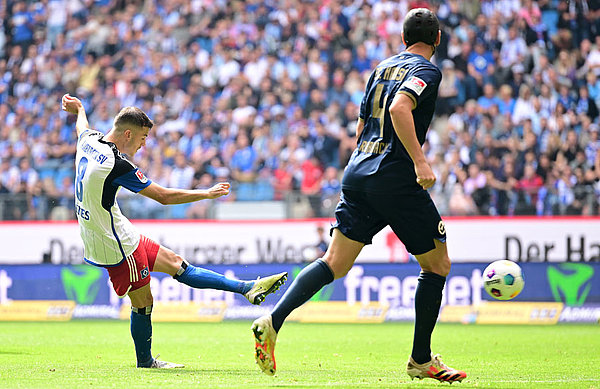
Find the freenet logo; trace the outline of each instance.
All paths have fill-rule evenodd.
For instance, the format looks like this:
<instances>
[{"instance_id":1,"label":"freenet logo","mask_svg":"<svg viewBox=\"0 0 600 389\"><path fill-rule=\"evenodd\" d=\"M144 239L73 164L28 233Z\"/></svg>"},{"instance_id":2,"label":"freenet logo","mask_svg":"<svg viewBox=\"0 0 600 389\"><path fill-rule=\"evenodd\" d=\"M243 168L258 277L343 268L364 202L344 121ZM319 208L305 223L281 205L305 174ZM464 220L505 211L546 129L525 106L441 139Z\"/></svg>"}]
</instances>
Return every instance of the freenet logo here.
<instances>
[{"instance_id":1,"label":"freenet logo","mask_svg":"<svg viewBox=\"0 0 600 389\"><path fill-rule=\"evenodd\" d=\"M99 279L101 278L102 272L99 268L92 267L87 265L78 265L80 266L65 267L61 269L61 277L66 295L68 299L76 301L77 304L86 305L93 304L99 291L100 287Z\"/></svg>"},{"instance_id":2,"label":"freenet logo","mask_svg":"<svg viewBox=\"0 0 600 389\"><path fill-rule=\"evenodd\" d=\"M553 295L556 301L563 302L569 306L580 306L584 304L592 286L590 281L594 274L593 267L585 264L577 263L564 263L557 266L549 266L547 271L548 281Z\"/></svg>"}]
</instances>

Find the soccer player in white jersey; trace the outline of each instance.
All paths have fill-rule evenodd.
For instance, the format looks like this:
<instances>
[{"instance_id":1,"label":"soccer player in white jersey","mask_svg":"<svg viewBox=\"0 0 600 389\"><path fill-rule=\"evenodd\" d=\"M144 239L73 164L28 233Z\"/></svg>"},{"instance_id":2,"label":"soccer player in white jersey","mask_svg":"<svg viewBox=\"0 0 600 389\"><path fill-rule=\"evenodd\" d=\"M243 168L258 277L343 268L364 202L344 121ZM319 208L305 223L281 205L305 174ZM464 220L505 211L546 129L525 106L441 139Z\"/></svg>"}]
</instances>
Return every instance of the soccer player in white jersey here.
<instances>
[{"instance_id":1,"label":"soccer player in white jersey","mask_svg":"<svg viewBox=\"0 0 600 389\"><path fill-rule=\"evenodd\" d=\"M150 271L156 271L170 274L178 281L195 288L209 288L234 292L242 294L253 304L260 304L266 296L279 288L286 281L287 273L281 273L253 281L234 280L217 273L191 265L178 255L139 233L129 220L122 214L116 201L117 192L122 187L155 200L162 204L178 204L216 198L229 194L230 183L219 183L206 190L192 190L165 188L149 180L126 156L133 156L145 143L153 123L143 111L134 107L123 108L114 119L113 126L109 133L105 135L90 128L84 108L80 100L67 94L62 97L62 110L77 115L76 128L78 137L76 159L75 201L77 217L84 246L84 260L93 265L106 268L115 291L120 297L129 296L132 305L131 320L131 334L134 341L138 368L165 368L184 367L182 365L158 360L152 357L151 350L152 327L151 318L153 299L150 287Z\"/></svg>"}]
</instances>

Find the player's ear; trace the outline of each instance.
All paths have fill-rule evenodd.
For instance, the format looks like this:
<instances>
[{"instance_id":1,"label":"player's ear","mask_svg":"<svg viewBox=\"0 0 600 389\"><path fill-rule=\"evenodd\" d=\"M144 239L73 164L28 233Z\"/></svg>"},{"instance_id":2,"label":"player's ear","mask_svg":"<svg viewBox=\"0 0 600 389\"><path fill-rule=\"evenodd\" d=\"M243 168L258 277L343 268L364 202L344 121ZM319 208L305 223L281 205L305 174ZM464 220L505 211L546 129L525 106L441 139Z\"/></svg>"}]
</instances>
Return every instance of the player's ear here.
<instances>
[{"instance_id":1,"label":"player's ear","mask_svg":"<svg viewBox=\"0 0 600 389\"><path fill-rule=\"evenodd\" d=\"M405 33L401 32L401 36L402 42L405 46L407 46L404 38L404 34Z\"/></svg>"},{"instance_id":2,"label":"player's ear","mask_svg":"<svg viewBox=\"0 0 600 389\"><path fill-rule=\"evenodd\" d=\"M441 30L438 30L438 32L436 40L434 44L436 46L438 46L440 44L441 38Z\"/></svg>"}]
</instances>

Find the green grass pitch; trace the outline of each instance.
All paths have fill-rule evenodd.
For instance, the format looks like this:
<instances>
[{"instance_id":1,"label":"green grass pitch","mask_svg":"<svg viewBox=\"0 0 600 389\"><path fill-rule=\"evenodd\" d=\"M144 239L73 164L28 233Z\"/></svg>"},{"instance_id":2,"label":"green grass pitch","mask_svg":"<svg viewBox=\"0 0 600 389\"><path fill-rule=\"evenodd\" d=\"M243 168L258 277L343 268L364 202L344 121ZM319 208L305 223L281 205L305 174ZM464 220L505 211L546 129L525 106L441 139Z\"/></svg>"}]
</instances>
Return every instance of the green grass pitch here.
<instances>
[{"instance_id":1,"label":"green grass pitch","mask_svg":"<svg viewBox=\"0 0 600 389\"><path fill-rule=\"evenodd\" d=\"M405 372L405 363L410 351L413 327L411 323L357 324L311 324L287 323L281 331L276 351L278 366L278 376L270 377L260 373L253 360L253 342L249 322L201 323L154 323L153 353L161 353L161 359L186 364L186 369L168 370L141 370L134 367L133 343L129 335L129 324L124 321L73 321L69 322L0 322L0 388L54 387L59 388L144 388L148 387L173 388L257 388L280 387L303 388L337 387L386 388L393 387L426 388L450 385L431 380L411 381ZM441 353L447 363L468 372L468 378L461 383L453 384L453 388L600 388L600 325L519 326L463 325L438 324L433 339L433 351Z\"/></svg>"}]
</instances>

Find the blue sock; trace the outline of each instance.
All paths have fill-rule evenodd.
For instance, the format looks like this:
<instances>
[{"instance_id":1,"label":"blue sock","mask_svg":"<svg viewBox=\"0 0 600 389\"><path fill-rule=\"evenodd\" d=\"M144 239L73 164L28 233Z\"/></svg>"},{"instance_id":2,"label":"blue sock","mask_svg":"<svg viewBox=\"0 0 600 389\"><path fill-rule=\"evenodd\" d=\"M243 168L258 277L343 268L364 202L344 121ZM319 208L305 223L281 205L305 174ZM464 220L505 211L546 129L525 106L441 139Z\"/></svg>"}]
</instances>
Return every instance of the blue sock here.
<instances>
[{"instance_id":1,"label":"blue sock","mask_svg":"<svg viewBox=\"0 0 600 389\"><path fill-rule=\"evenodd\" d=\"M318 259L307 266L299 273L271 313L273 325L276 332L278 332L286 318L292 311L306 302L325 285L330 283L334 280L334 276L328 264L321 259Z\"/></svg>"},{"instance_id":2,"label":"blue sock","mask_svg":"<svg viewBox=\"0 0 600 389\"><path fill-rule=\"evenodd\" d=\"M174 277L176 280L191 287L199 289L214 289L227 291L244 294L250 290L254 284L254 281L243 281L230 279L221 274L209 270L194 266L184 261L180 269Z\"/></svg>"},{"instance_id":3,"label":"blue sock","mask_svg":"<svg viewBox=\"0 0 600 389\"><path fill-rule=\"evenodd\" d=\"M137 367L148 367L152 364L153 358L151 354L152 331L151 314L152 306L138 309L133 307L130 318L130 328L132 337L134 342L137 360Z\"/></svg>"},{"instance_id":4,"label":"blue sock","mask_svg":"<svg viewBox=\"0 0 600 389\"><path fill-rule=\"evenodd\" d=\"M418 279L418 283L415 294L415 325L413 342L412 357L415 362L421 364L430 361L431 357L431 351L430 347L431 339L431 335L434 329L438 316L441 304L442 296L442 292L447 278L434 273L422 271Z\"/></svg>"}]
</instances>

